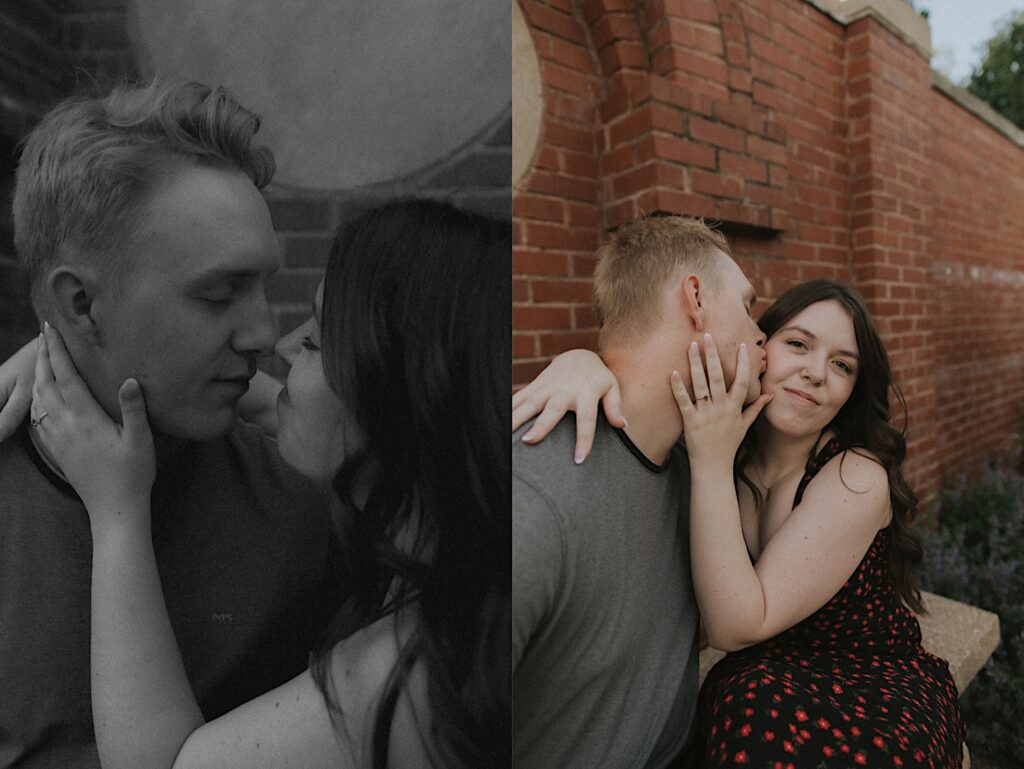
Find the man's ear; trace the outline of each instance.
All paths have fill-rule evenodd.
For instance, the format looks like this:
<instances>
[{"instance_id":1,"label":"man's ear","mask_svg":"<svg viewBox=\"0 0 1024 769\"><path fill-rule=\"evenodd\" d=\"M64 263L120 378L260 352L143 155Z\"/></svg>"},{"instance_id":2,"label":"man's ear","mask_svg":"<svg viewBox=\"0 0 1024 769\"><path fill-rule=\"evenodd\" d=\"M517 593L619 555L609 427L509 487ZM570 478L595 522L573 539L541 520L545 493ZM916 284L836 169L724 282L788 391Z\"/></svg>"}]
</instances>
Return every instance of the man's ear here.
<instances>
[{"instance_id":1,"label":"man's ear","mask_svg":"<svg viewBox=\"0 0 1024 769\"><path fill-rule=\"evenodd\" d=\"M681 282L679 299L683 313L693 322L696 331L701 332L705 329L706 312L705 301L705 288L699 276L691 273L686 275Z\"/></svg>"},{"instance_id":2,"label":"man's ear","mask_svg":"<svg viewBox=\"0 0 1024 769\"><path fill-rule=\"evenodd\" d=\"M51 271L46 280L46 295L57 316L61 319L67 331L90 343L97 343L99 339L99 330L93 314L93 303L100 285L97 272L87 267L62 265Z\"/></svg>"}]
</instances>

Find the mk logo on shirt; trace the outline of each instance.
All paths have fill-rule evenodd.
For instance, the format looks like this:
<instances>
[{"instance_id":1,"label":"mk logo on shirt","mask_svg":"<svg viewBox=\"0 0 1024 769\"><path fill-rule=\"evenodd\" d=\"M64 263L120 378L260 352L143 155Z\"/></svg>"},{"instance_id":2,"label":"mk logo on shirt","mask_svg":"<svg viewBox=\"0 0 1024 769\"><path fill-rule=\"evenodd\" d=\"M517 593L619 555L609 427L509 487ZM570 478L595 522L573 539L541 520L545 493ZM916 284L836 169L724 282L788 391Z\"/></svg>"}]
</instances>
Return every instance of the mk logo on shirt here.
<instances>
[{"instance_id":1,"label":"mk logo on shirt","mask_svg":"<svg viewBox=\"0 0 1024 769\"><path fill-rule=\"evenodd\" d=\"M213 612L212 617L213 621L234 621L233 613L223 613Z\"/></svg>"}]
</instances>

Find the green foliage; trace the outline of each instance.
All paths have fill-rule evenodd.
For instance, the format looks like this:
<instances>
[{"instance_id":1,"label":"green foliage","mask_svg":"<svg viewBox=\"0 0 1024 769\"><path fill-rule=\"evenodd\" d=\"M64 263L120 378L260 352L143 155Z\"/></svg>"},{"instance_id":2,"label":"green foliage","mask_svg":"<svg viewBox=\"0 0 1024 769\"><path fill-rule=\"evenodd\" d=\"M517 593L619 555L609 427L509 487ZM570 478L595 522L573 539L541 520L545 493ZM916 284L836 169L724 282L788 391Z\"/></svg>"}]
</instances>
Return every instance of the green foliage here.
<instances>
[{"instance_id":1,"label":"green foliage","mask_svg":"<svg viewBox=\"0 0 1024 769\"><path fill-rule=\"evenodd\" d=\"M1018 722L1024 706L1024 564L1024 475L1009 469L992 469L976 481L942 493L938 505L939 529L923 528L918 531L925 553L921 577L925 589L999 614L1001 643L990 660L964 693L961 703L968 726L968 744L973 755L1004 767L1024 766L1024 736Z\"/></svg>"},{"instance_id":2,"label":"green foliage","mask_svg":"<svg viewBox=\"0 0 1024 769\"><path fill-rule=\"evenodd\" d=\"M1004 27L987 43L987 51L983 60L971 73L967 89L987 103L1018 126L1024 128L1024 13L1018 13L1007 20Z\"/></svg>"},{"instance_id":3,"label":"green foliage","mask_svg":"<svg viewBox=\"0 0 1024 769\"><path fill-rule=\"evenodd\" d=\"M923 18L927 20L929 18L930 12L928 8L920 7L919 3L914 0L907 0L908 4Z\"/></svg>"}]
</instances>

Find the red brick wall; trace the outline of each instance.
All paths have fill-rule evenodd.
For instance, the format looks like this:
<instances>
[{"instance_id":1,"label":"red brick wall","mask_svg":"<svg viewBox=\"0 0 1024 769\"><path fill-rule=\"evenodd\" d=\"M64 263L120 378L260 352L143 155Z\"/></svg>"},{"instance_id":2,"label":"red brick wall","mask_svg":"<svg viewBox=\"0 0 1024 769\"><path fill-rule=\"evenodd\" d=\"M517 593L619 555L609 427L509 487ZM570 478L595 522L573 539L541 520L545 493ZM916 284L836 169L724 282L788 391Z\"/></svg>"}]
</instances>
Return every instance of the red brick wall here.
<instances>
[{"instance_id":1,"label":"red brick wall","mask_svg":"<svg viewBox=\"0 0 1024 769\"><path fill-rule=\"evenodd\" d=\"M889 350L910 411L908 475L923 496L932 496L945 476L973 470L986 458L1004 450L1024 426L1024 262L1018 244L1024 241L1024 150L936 89L928 61L897 34L871 16L845 26L803 0L658 0L640 5L627 0L520 0L541 61L546 113L533 165L513 190L513 374L516 385L527 382L553 354L572 346L592 346L597 335L589 299L592 254L607 229L644 211L662 208L719 220L761 298L760 309L794 283L819 275L852 282L863 292Z\"/></svg>"},{"instance_id":2,"label":"red brick wall","mask_svg":"<svg viewBox=\"0 0 1024 769\"><path fill-rule=\"evenodd\" d=\"M1024 202L1024 151L1010 140L988 129L950 100L934 93L927 117L933 134L928 151L931 172L926 184L930 187L932 260L928 279L932 283L936 401L936 460L944 475L955 476L1005 448L1014 434L1024 433Z\"/></svg>"}]
</instances>

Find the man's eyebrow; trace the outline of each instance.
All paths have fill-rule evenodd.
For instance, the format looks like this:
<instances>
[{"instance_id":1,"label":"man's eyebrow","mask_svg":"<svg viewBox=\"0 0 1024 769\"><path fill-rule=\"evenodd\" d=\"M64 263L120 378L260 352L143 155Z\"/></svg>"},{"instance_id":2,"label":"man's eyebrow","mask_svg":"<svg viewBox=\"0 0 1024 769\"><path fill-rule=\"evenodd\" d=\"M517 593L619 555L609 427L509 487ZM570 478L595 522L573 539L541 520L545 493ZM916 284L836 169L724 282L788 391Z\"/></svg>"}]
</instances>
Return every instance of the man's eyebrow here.
<instances>
[{"instance_id":1,"label":"man's eyebrow","mask_svg":"<svg viewBox=\"0 0 1024 769\"><path fill-rule=\"evenodd\" d=\"M790 331L796 331L814 340L819 339L816 335L804 328L796 325L792 325L779 330L783 332ZM859 360L859 355L855 352L841 349L836 351L838 354L858 360Z\"/></svg>"},{"instance_id":2,"label":"man's eyebrow","mask_svg":"<svg viewBox=\"0 0 1024 769\"><path fill-rule=\"evenodd\" d=\"M251 279L259 277L259 271L247 269L213 268L195 276L192 282L195 285L223 280L238 279Z\"/></svg>"}]
</instances>

